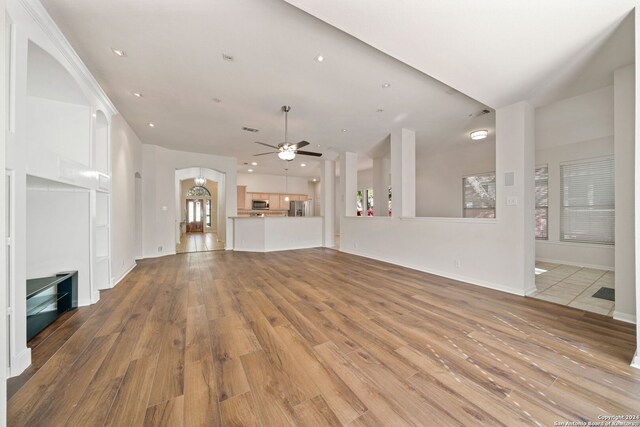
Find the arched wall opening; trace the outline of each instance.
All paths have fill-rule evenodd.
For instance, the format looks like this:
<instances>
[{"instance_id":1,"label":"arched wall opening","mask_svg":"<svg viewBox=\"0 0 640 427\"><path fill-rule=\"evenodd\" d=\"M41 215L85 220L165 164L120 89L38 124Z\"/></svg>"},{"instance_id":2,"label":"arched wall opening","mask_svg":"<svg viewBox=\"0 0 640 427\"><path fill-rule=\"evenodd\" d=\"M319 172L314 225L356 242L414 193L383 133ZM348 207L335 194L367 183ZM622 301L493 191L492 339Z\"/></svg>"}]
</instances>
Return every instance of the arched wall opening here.
<instances>
[{"instance_id":1,"label":"arched wall opening","mask_svg":"<svg viewBox=\"0 0 640 427\"><path fill-rule=\"evenodd\" d=\"M219 241L227 242L226 217L226 200L225 183L226 177L225 173L209 168L193 167L188 168L177 169L175 173L175 241L176 245L180 243L180 238L182 233L181 226L181 221L183 208L182 203L182 181L196 178L202 176L209 181L216 183L217 191L217 197L215 213L215 221L217 225L217 233Z\"/></svg>"}]
</instances>

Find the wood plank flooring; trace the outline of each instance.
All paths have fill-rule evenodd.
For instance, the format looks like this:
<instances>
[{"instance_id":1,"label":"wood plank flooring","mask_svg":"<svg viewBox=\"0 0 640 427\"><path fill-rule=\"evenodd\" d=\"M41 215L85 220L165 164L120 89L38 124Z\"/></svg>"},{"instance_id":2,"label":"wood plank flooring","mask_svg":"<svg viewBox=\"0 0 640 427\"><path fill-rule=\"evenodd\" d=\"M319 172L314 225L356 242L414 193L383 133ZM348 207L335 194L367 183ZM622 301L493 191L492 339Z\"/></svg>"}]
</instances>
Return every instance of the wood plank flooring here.
<instances>
[{"instance_id":1,"label":"wood plank flooring","mask_svg":"<svg viewBox=\"0 0 640 427\"><path fill-rule=\"evenodd\" d=\"M224 241L219 241L217 233L205 232L190 232L188 233L184 233L181 237L180 243L176 245L176 253L187 253L220 250L224 250Z\"/></svg>"},{"instance_id":2,"label":"wood plank flooring","mask_svg":"<svg viewBox=\"0 0 640 427\"><path fill-rule=\"evenodd\" d=\"M640 414L640 372L627 366L635 349L635 327L606 317L529 298L518 297L327 249L313 249L276 253L204 252L144 260L114 289L103 293L99 304L76 311L34 340L34 367L10 383L11 396L8 405L8 426L25 426L346 426L553 425L554 421L597 421L599 415Z\"/></svg>"}]
</instances>

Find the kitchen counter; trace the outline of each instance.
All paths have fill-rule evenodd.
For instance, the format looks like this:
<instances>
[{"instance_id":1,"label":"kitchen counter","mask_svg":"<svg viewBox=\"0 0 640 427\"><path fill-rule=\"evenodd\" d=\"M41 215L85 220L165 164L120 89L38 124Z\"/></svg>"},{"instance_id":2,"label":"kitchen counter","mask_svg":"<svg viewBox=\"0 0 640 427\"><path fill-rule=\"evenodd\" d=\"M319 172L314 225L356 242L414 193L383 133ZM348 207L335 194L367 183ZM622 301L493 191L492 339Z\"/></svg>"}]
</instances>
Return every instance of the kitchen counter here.
<instances>
[{"instance_id":1,"label":"kitchen counter","mask_svg":"<svg viewBox=\"0 0 640 427\"><path fill-rule=\"evenodd\" d=\"M323 245L322 240L323 218L319 217L232 217L234 224L234 250L240 251L263 252L319 247Z\"/></svg>"}]
</instances>

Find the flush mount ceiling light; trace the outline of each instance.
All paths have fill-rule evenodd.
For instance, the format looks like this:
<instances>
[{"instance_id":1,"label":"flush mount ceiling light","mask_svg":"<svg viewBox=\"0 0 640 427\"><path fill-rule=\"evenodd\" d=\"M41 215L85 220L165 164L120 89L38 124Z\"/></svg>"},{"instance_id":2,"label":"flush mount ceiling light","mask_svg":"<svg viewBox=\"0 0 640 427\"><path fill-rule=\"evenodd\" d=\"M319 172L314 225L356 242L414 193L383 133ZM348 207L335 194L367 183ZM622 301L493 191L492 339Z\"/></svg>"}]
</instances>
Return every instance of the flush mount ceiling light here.
<instances>
[{"instance_id":1,"label":"flush mount ceiling light","mask_svg":"<svg viewBox=\"0 0 640 427\"><path fill-rule=\"evenodd\" d=\"M382 86L384 88L388 88L390 87L390 83L383 83Z\"/></svg>"},{"instance_id":2,"label":"flush mount ceiling light","mask_svg":"<svg viewBox=\"0 0 640 427\"><path fill-rule=\"evenodd\" d=\"M318 180L315 178L313 178L312 181L315 182Z\"/></svg>"},{"instance_id":3,"label":"flush mount ceiling light","mask_svg":"<svg viewBox=\"0 0 640 427\"><path fill-rule=\"evenodd\" d=\"M115 54L120 57L124 57L125 56L125 52L124 51L119 49L111 48L112 52Z\"/></svg>"},{"instance_id":4,"label":"flush mount ceiling light","mask_svg":"<svg viewBox=\"0 0 640 427\"><path fill-rule=\"evenodd\" d=\"M315 58L317 62L323 62L324 60L324 56L322 55L317 55L319 56L315 56L317 57Z\"/></svg>"},{"instance_id":5,"label":"flush mount ceiling light","mask_svg":"<svg viewBox=\"0 0 640 427\"><path fill-rule=\"evenodd\" d=\"M472 140L479 140L484 139L486 138L488 134L488 130L477 130L470 133L470 136Z\"/></svg>"},{"instance_id":6,"label":"flush mount ceiling light","mask_svg":"<svg viewBox=\"0 0 640 427\"><path fill-rule=\"evenodd\" d=\"M204 177L202 173L202 169L200 167L200 173L198 177L194 178L194 182L196 186L200 186L201 187L205 185L207 181L205 177Z\"/></svg>"},{"instance_id":7,"label":"flush mount ceiling light","mask_svg":"<svg viewBox=\"0 0 640 427\"><path fill-rule=\"evenodd\" d=\"M148 123L148 125L149 127L154 128L155 126L155 124L153 123Z\"/></svg>"},{"instance_id":8,"label":"flush mount ceiling light","mask_svg":"<svg viewBox=\"0 0 640 427\"><path fill-rule=\"evenodd\" d=\"M306 167L306 164L305 163L301 163L300 167L301 166L302 167Z\"/></svg>"},{"instance_id":9,"label":"flush mount ceiling light","mask_svg":"<svg viewBox=\"0 0 640 427\"><path fill-rule=\"evenodd\" d=\"M345 129L341 129L341 132L346 132L349 130Z\"/></svg>"},{"instance_id":10,"label":"flush mount ceiling light","mask_svg":"<svg viewBox=\"0 0 640 427\"><path fill-rule=\"evenodd\" d=\"M133 96L140 98L142 97L142 94L138 92L133 92Z\"/></svg>"},{"instance_id":11,"label":"flush mount ceiling light","mask_svg":"<svg viewBox=\"0 0 640 427\"><path fill-rule=\"evenodd\" d=\"M253 172L253 169L248 169L248 171L249 173Z\"/></svg>"},{"instance_id":12,"label":"flush mount ceiling light","mask_svg":"<svg viewBox=\"0 0 640 427\"><path fill-rule=\"evenodd\" d=\"M251 162L251 165L256 166L259 164L256 162Z\"/></svg>"}]
</instances>

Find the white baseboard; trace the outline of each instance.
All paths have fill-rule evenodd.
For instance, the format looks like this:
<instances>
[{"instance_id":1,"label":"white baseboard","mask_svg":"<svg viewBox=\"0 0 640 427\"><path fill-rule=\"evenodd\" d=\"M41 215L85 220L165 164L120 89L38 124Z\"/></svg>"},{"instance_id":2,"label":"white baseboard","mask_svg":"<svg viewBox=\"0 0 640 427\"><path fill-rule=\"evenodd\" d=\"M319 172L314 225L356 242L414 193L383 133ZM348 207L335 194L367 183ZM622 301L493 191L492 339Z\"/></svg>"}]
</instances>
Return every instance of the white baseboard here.
<instances>
[{"instance_id":1,"label":"white baseboard","mask_svg":"<svg viewBox=\"0 0 640 427\"><path fill-rule=\"evenodd\" d=\"M531 295L537 292L538 292L538 290L534 284L533 286L532 286L525 290L524 294L527 296Z\"/></svg>"},{"instance_id":2,"label":"white baseboard","mask_svg":"<svg viewBox=\"0 0 640 427\"><path fill-rule=\"evenodd\" d=\"M12 361L11 368L10 376L13 377L20 375L26 368L30 366L31 362L31 349L27 347L21 351L18 355L16 355Z\"/></svg>"},{"instance_id":3,"label":"white baseboard","mask_svg":"<svg viewBox=\"0 0 640 427\"><path fill-rule=\"evenodd\" d=\"M92 293L91 300L91 304L93 304L97 303L100 299L100 293L99 291L95 291Z\"/></svg>"},{"instance_id":4,"label":"white baseboard","mask_svg":"<svg viewBox=\"0 0 640 427\"><path fill-rule=\"evenodd\" d=\"M470 284L504 292L520 296L526 296L526 291L513 288L490 282L482 281L466 276L453 274L435 269L430 269L419 266L391 261L382 257L364 253L348 251L340 248L339 251L380 261L396 265L431 274L463 282Z\"/></svg>"},{"instance_id":5,"label":"white baseboard","mask_svg":"<svg viewBox=\"0 0 640 427\"><path fill-rule=\"evenodd\" d=\"M544 258L540 258L536 257L536 261L545 262L556 264L560 264L578 267L584 268L597 269L602 270L615 271L615 267L601 265L593 264L578 263L564 260L560 260Z\"/></svg>"},{"instance_id":6,"label":"white baseboard","mask_svg":"<svg viewBox=\"0 0 640 427\"><path fill-rule=\"evenodd\" d=\"M631 367L638 369L640 369L640 349L638 350L637 350L631 363Z\"/></svg>"},{"instance_id":7,"label":"white baseboard","mask_svg":"<svg viewBox=\"0 0 640 427\"><path fill-rule=\"evenodd\" d=\"M617 320L622 321L627 323L636 324L636 315L625 313L623 313L618 311L614 311L613 316L614 319Z\"/></svg>"},{"instance_id":8,"label":"white baseboard","mask_svg":"<svg viewBox=\"0 0 640 427\"><path fill-rule=\"evenodd\" d=\"M92 304L92 298L91 296L88 298L79 298L78 301L78 307L88 306Z\"/></svg>"},{"instance_id":9,"label":"white baseboard","mask_svg":"<svg viewBox=\"0 0 640 427\"><path fill-rule=\"evenodd\" d=\"M132 266L125 271L118 279L113 279L112 277L112 281L111 288L113 288L123 280L137 265L138 264L134 262Z\"/></svg>"}]
</instances>

